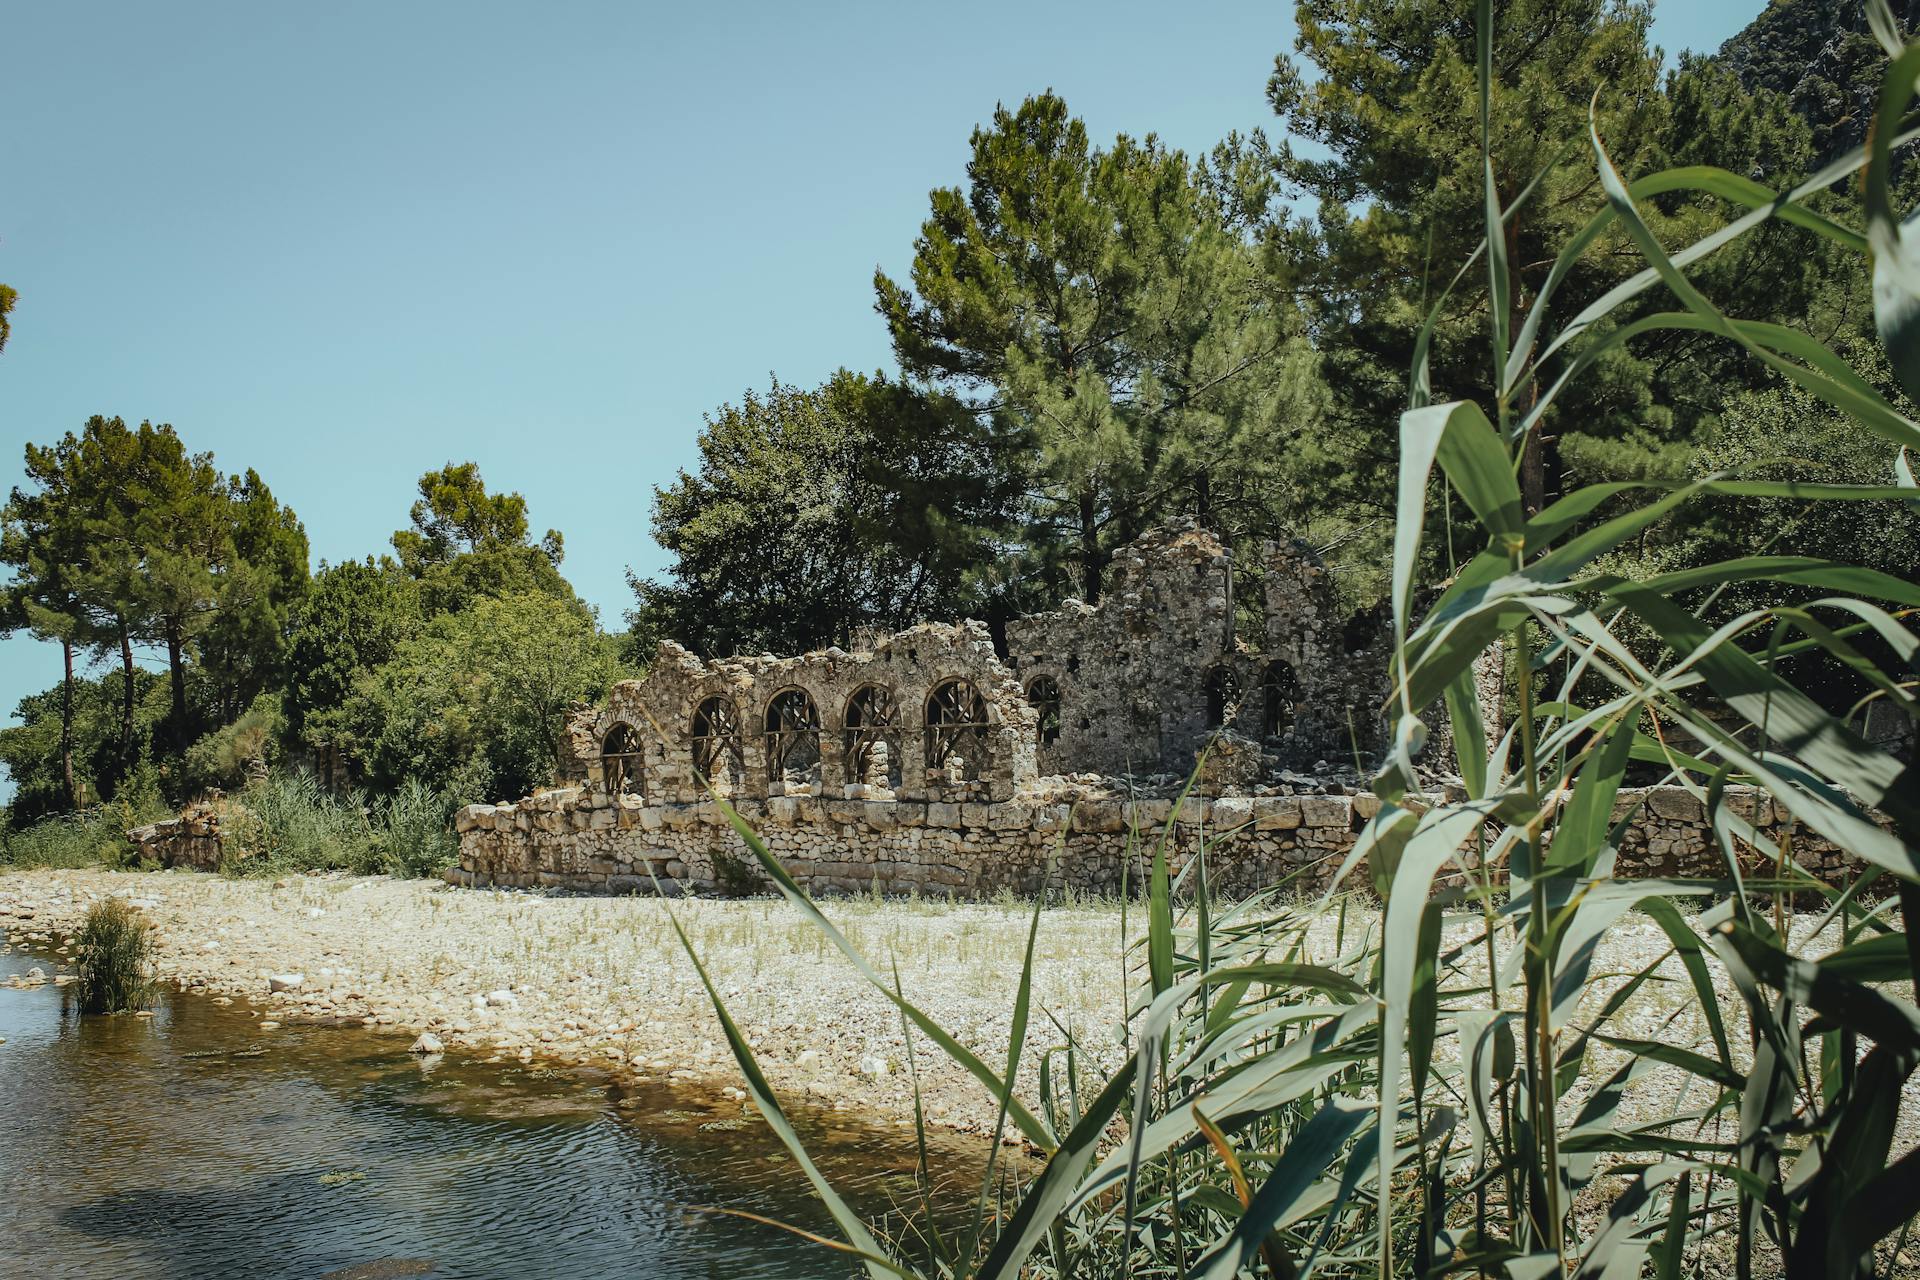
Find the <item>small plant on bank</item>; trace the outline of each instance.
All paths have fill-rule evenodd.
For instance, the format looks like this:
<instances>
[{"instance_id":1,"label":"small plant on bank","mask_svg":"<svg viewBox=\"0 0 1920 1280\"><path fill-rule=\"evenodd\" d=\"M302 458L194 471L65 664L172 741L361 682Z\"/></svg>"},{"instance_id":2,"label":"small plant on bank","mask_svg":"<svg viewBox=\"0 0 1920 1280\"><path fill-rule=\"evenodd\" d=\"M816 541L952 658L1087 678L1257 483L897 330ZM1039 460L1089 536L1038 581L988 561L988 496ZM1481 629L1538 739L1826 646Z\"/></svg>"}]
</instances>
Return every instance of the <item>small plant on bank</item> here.
<instances>
[{"instance_id":1,"label":"small plant on bank","mask_svg":"<svg viewBox=\"0 0 1920 1280\"><path fill-rule=\"evenodd\" d=\"M118 898L109 898L90 906L76 942L78 981L74 987L82 1012L92 1014L125 1013L150 1006L156 989L151 977L152 925L138 909Z\"/></svg>"}]
</instances>

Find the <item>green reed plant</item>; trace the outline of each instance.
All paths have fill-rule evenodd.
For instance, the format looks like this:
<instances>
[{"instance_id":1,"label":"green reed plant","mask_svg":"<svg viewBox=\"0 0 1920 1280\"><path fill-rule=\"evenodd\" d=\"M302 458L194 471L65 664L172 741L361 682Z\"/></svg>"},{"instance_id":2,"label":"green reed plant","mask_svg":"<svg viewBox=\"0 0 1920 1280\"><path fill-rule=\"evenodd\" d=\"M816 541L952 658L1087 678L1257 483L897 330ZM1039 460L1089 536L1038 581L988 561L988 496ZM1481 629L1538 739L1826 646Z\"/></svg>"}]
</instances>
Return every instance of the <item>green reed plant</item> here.
<instances>
[{"instance_id":1,"label":"green reed plant","mask_svg":"<svg viewBox=\"0 0 1920 1280\"><path fill-rule=\"evenodd\" d=\"M1799 1280L1887 1275L1920 1203L1920 1151L1893 1156L1892 1127L1920 1059L1920 947L1907 928L1920 904L1920 768L1859 735L1851 717L1873 701L1920 723L1920 584L1833 559L1756 554L1634 581L1602 569L1608 555L1700 498L1902 503L1920 511L1909 455L1920 443L1920 246L1892 202L1892 153L1920 136L1907 109L1920 83L1920 46L1906 47L1883 0L1868 0L1873 29L1891 59L1867 144L1786 192L1708 165L1624 180L1595 129L1583 155L1607 204L1564 246L1538 293L1521 308L1504 235L1532 191L1503 208L1486 155L1486 239L1453 283L1483 272L1489 303L1487 400L1433 403L1422 331L1402 422L1394 564L1393 746L1372 787L1381 804L1319 902L1295 903L1283 886L1230 905L1212 900L1204 843L1176 876L1172 828L1152 834L1145 928L1119 1067L1103 1073L1072 1033L1042 1059L1037 1098L1015 1089L1026 1030L1034 921L1004 1066L955 1041L859 952L736 817L771 883L922 1035L976 1078L1043 1166L1016 1187L984 1182L969 1226L942 1232L926 1212L910 1234L885 1243L853 1214L809 1162L713 985L707 987L755 1100L820 1194L869 1276L1496 1277L1573 1280L1780 1275ZM1663 328L1731 343L1883 444L1888 484L1816 485L1726 477L1591 485L1529 512L1516 476L1564 391L1614 348ZM1898 402L1801 330L1727 317L1688 280L1688 268L1772 219L1864 255L1873 273L1877 329L1902 392ZM1622 875L1622 786L1632 768L1684 789L1702 805L1723 870L1695 880ZM1737 213L1701 240L1671 252L1646 225L1643 202L1679 190L1713 195ZM1646 268L1571 317L1555 303L1580 260L1619 241L1638 252ZM1423 796L1414 765L1435 712L1449 716L1464 796ZM1598 941L1630 913L1660 931L1664 953L1623 973L1595 970ZM1514 725L1491 741L1475 699L1474 668L1489 653L1503 654ZM1849 670L1865 692L1853 708L1826 707L1798 682L1820 662ZM1809 835L1850 855L1847 882L1824 884L1797 857ZM1435 569L1426 526L1443 505L1467 559ZM1492 6L1480 0L1478 61L1483 136L1491 90ZM1621 1018L1638 996L1658 990L1665 1009L1655 1035ZM1864 194L1857 223L1823 195L1859 174ZM1765 602L1728 615L1716 587L1748 583ZM1754 822L1761 804L1791 818L1783 839ZM1789 930L1789 900L1813 902L1812 930ZM1383 904L1377 927L1347 908L1354 892ZM1659 291L1670 309L1626 312Z\"/></svg>"},{"instance_id":2,"label":"green reed plant","mask_svg":"<svg viewBox=\"0 0 1920 1280\"><path fill-rule=\"evenodd\" d=\"M76 998L83 1012L90 1014L125 1013L149 1007L157 990L151 976L153 943L151 924L137 908L119 898L108 898L90 905L76 940Z\"/></svg>"},{"instance_id":3,"label":"green reed plant","mask_svg":"<svg viewBox=\"0 0 1920 1280\"><path fill-rule=\"evenodd\" d=\"M415 878L434 876L457 860L458 843L453 826L455 806L452 796L410 776L378 806L376 836L380 865L390 875Z\"/></svg>"}]
</instances>

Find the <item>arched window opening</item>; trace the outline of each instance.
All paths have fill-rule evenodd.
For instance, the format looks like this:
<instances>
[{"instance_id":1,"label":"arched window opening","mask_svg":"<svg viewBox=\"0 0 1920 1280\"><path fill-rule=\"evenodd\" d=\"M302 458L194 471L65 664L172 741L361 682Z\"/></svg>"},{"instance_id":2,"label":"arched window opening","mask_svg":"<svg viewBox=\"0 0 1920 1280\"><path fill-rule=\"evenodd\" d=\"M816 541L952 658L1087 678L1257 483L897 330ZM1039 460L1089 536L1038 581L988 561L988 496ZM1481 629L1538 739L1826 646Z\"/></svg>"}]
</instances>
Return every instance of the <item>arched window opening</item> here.
<instances>
[{"instance_id":1,"label":"arched window opening","mask_svg":"<svg viewBox=\"0 0 1920 1280\"><path fill-rule=\"evenodd\" d=\"M601 754L605 790L612 795L643 794L643 749L640 737L630 725L619 723L610 730L603 740Z\"/></svg>"},{"instance_id":2,"label":"arched window opening","mask_svg":"<svg viewBox=\"0 0 1920 1280\"><path fill-rule=\"evenodd\" d=\"M1216 665L1209 670L1206 677L1205 689L1207 705L1207 727L1212 730L1224 727L1237 710L1240 694L1238 679L1230 668L1224 665Z\"/></svg>"},{"instance_id":3,"label":"arched window opening","mask_svg":"<svg viewBox=\"0 0 1920 1280\"><path fill-rule=\"evenodd\" d=\"M744 772L740 727L737 709L731 700L723 696L712 696L700 703L693 717L690 737L694 768L703 780L718 783L723 776L730 780Z\"/></svg>"},{"instance_id":4,"label":"arched window opening","mask_svg":"<svg viewBox=\"0 0 1920 1280\"><path fill-rule=\"evenodd\" d=\"M1303 698L1301 687L1293 668L1287 662L1276 660L1266 665L1263 680L1264 705L1263 736L1267 738L1282 737L1291 731Z\"/></svg>"},{"instance_id":5,"label":"arched window opening","mask_svg":"<svg viewBox=\"0 0 1920 1280\"><path fill-rule=\"evenodd\" d=\"M815 702L805 690L792 688L776 694L767 707L764 719L769 781L805 785L816 778L820 760L820 718Z\"/></svg>"},{"instance_id":6,"label":"arched window opening","mask_svg":"<svg viewBox=\"0 0 1920 1280\"><path fill-rule=\"evenodd\" d=\"M984 777L989 742L986 703L970 680L953 679L936 686L927 700L925 728L926 739L925 762L930 777L951 782L974 781Z\"/></svg>"},{"instance_id":7,"label":"arched window opening","mask_svg":"<svg viewBox=\"0 0 1920 1280\"><path fill-rule=\"evenodd\" d=\"M1029 703L1036 709L1038 722L1037 737L1038 746L1045 748L1052 745L1059 740L1062 721L1062 695L1057 681L1052 677L1043 675L1033 680L1026 689Z\"/></svg>"},{"instance_id":8,"label":"arched window opening","mask_svg":"<svg viewBox=\"0 0 1920 1280\"><path fill-rule=\"evenodd\" d=\"M898 732L899 720L896 699L892 690L878 685L866 685L855 691L848 703L844 718L844 748L845 774L849 782L877 788L897 788L901 782L902 756Z\"/></svg>"}]
</instances>

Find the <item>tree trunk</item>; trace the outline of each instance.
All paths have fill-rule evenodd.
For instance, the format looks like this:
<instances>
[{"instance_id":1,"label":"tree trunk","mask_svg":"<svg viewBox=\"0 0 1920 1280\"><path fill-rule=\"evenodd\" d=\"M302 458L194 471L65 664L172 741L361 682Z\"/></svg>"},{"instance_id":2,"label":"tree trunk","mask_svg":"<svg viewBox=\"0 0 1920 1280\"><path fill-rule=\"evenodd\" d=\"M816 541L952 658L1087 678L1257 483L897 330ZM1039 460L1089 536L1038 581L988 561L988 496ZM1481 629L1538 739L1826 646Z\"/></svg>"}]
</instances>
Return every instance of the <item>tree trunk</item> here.
<instances>
[{"instance_id":1,"label":"tree trunk","mask_svg":"<svg viewBox=\"0 0 1920 1280\"><path fill-rule=\"evenodd\" d=\"M1080 532L1082 567L1082 590L1084 602L1090 605L1098 603L1100 595L1101 571L1098 550L1097 510L1093 491L1090 487L1083 490L1079 498Z\"/></svg>"},{"instance_id":2,"label":"tree trunk","mask_svg":"<svg viewBox=\"0 0 1920 1280\"><path fill-rule=\"evenodd\" d=\"M123 670L123 679L120 758L124 769L131 771L135 761L135 728L134 724L135 678L133 658L128 627L123 617L117 620Z\"/></svg>"},{"instance_id":3,"label":"tree trunk","mask_svg":"<svg viewBox=\"0 0 1920 1280\"><path fill-rule=\"evenodd\" d=\"M82 807L82 798L76 781L73 760L74 674L74 646L70 637L62 636L64 671L62 705L61 750L64 782L71 807L76 810Z\"/></svg>"},{"instance_id":4,"label":"tree trunk","mask_svg":"<svg viewBox=\"0 0 1920 1280\"><path fill-rule=\"evenodd\" d=\"M184 740L187 729L186 687L183 660L184 636L179 618L170 618L166 624L165 633L168 656L171 699L168 740L176 751L183 751L187 744Z\"/></svg>"}]
</instances>

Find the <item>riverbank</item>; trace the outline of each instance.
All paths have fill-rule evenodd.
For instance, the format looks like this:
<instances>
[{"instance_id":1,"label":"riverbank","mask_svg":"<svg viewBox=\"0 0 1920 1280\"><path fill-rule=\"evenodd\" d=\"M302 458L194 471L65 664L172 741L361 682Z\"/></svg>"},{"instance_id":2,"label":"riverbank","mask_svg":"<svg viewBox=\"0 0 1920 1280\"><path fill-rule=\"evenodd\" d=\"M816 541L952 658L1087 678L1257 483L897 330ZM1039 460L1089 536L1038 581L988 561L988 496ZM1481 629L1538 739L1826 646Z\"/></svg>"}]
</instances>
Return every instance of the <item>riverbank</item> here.
<instances>
[{"instance_id":1,"label":"riverbank","mask_svg":"<svg viewBox=\"0 0 1920 1280\"><path fill-rule=\"evenodd\" d=\"M484 1061L540 1060L590 1065L634 1081L661 1081L704 1090L737 1088L739 1075L706 995L669 923L668 909L679 919L776 1090L817 1107L910 1124L914 1096L899 1013L785 901L574 897L453 889L436 881L338 876L237 880L184 872L38 871L0 873L0 929L22 935L69 932L93 900L113 894L136 902L156 924L159 977L211 999L252 1001L262 1023L347 1022L410 1036L430 1031L450 1052ZM855 899L832 901L827 910L856 946L886 973L896 961L908 996L989 1062L1003 1061L1031 904ZM1021 1082L1031 1097L1038 1054L1062 1039L1053 1019L1090 1043L1112 1044L1122 1009L1122 921L1117 902L1049 907L1037 942L1031 1044ZM981 1087L916 1033L916 1061L928 1115L937 1126L965 1133L991 1133L996 1111ZM274 992L274 978L295 976L298 985ZM1133 933L1144 923L1136 906L1126 923Z\"/></svg>"}]
</instances>

